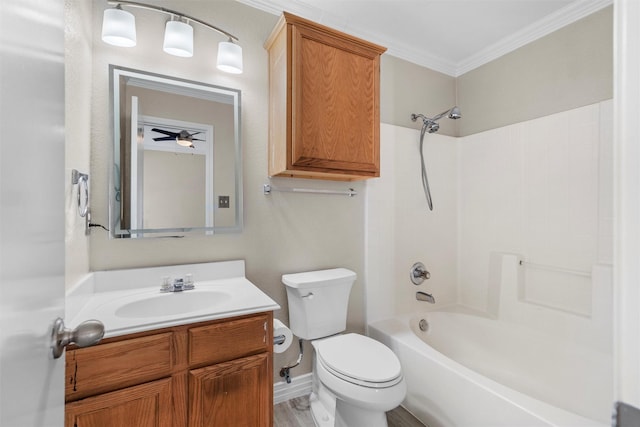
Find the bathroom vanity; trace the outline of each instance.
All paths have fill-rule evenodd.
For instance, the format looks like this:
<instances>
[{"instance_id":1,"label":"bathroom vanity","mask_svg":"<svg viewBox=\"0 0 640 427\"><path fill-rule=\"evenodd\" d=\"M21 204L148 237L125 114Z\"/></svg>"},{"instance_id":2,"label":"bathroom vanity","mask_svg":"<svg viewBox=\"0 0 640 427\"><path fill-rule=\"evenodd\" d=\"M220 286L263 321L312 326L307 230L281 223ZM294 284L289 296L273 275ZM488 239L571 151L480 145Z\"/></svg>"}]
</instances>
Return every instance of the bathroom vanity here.
<instances>
[{"instance_id":1,"label":"bathroom vanity","mask_svg":"<svg viewBox=\"0 0 640 427\"><path fill-rule=\"evenodd\" d=\"M96 346L82 348L68 347L66 357L65 393L66 398L65 427L113 425L184 427L209 426L271 426L273 416L273 310L280 307L244 277L244 263L240 261L221 263L231 277L197 282L195 290L176 293L159 293L159 287L128 289L102 289L107 282L121 283L123 277L165 275L172 267L159 267L140 274L141 269L104 272L117 277L95 277L90 286L92 292L85 290L76 293L75 298L83 304L72 317L72 325L92 316L105 322L106 338ZM221 301L217 306L213 299L202 307L194 301L208 301L208 297ZM201 268L198 264L179 268L185 271Z\"/></svg>"},{"instance_id":2,"label":"bathroom vanity","mask_svg":"<svg viewBox=\"0 0 640 427\"><path fill-rule=\"evenodd\" d=\"M68 351L66 358L66 427L75 427L102 425L163 426L171 427L224 425L245 426L270 426L272 418L272 342L272 311L253 315L167 328L109 339L96 346Z\"/></svg>"}]
</instances>

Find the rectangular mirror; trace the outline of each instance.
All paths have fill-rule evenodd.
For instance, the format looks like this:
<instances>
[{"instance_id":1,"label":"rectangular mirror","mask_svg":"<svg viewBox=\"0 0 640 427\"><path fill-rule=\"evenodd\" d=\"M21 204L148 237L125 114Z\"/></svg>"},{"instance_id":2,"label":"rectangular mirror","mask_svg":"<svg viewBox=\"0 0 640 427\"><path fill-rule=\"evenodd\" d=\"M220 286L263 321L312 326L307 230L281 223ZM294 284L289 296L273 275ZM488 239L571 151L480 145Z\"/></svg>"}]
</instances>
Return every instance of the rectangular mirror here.
<instances>
[{"instance_id":1,"label":"rectangular mirror","mask_svg":"<svg viewBox=\"0 0 640 427\"><path fill-rule=\"evenodd\" d=\"M240 129L240 91L111 65L110 70L110 88L113 106L113 168L110 184L110 222L113 237L131 238L238 232L242 231L242 167Z\"/></svg>"}]
</instances>

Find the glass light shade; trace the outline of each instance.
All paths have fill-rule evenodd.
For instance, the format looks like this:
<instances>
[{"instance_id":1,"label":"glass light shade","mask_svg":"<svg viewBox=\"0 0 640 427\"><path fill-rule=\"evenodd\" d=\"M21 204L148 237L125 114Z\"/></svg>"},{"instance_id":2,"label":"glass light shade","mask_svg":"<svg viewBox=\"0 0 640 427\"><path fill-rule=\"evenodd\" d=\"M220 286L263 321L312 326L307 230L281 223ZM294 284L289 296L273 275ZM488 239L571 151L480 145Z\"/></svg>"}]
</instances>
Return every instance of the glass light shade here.
<instances>
[{"instance_id":1,"label":"glass light shade","mask_svg":"<svg viewBox=\"0 0 640 427\"><path fill-rule=\"evenodd\" d=\"M134 15L127 11L116 8L105 9L103 16L102 35L102 40L107 43L112 45L126 47L132 47L136 45L136 34L135 19Z\"/></svg>"},{"instance_id":2,"label":"glass light shade","mask_svg":"<svg viewBox=\"0 0 640 427\"><path fill-rule=\"evenodd\" d=\"M177 137L176 140L177 144L181 145L182 146L189 147L193 146L192 140L179 137Z\"/></svg>"},{"instance_id":3,"label":"glass light shade","mask_svg":"<svg viewBox=\"0 0 640 427\"><path fill-rule=\"evenodd\" d=\"M189 57L193 56L193 27L186 23L179 21L169 21L166 23L163 48L166 53L177 56L184 57Z\"/></svg>"},{"instance_id":4,"label":"glass light shade","mask_svg":"<svg viewBox=\"0 0 640 427\"><path fill-rule=\"evenodd\" d=\"M236 74L239 74L243 72L243 68L242 47L230 41L226 42L220 42L218 46L217 64L217 68L223 71Z\"/></svg>"}]
</instances>

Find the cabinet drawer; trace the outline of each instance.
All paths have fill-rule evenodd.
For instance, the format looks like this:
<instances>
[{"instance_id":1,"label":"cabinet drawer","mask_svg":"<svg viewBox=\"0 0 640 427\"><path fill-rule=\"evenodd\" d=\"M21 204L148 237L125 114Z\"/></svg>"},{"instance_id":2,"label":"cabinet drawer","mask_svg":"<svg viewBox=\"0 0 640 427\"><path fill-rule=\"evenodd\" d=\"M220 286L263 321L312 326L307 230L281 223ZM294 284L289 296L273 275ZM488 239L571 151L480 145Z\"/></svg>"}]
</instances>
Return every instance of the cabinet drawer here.
<instances>
[{"instance_id":1,"label":"cabinet drawer","mask_svg":"<svg viewBox=\"0 0 640 427\"><path fill-rule=\"evenodd\" d=\"M259 315L250 317L189 329L189 365L194 366L204 364L217 363L269 350L268 339L270 331L269 319L267 315Z\"/></svg>"},{"instance_id":2,"label":"cabinet drawer","mask_svg":"<svg viewBox=\"0 0 640 427\"><path fill-rule=\"evenodd\" d=\"M171 374L172 366L172 333L164 333L155 335L131 339L85 348L73 350L67 353L66 360L66 401L70 401L166 377Z\"/></svg>"}]
</instances>

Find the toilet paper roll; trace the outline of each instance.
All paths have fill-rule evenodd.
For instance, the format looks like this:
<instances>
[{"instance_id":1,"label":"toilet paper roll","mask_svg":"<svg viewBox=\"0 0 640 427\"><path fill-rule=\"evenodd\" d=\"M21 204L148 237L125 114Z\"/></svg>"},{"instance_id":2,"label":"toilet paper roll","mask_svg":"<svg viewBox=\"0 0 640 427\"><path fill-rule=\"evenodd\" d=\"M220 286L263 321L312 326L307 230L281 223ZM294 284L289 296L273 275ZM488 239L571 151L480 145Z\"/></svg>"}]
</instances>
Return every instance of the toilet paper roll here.
<instances>
[{"instance_id":1,"label":"toilet paper roll","mask_svg":"<svg viewBox=\"0 0 640 427\"><path fill-rule=\"evenodd\" d=\"M274 342L274 353L281 353L287 350L291 344L293 340L293 335L290 329L278 319L273 319L273 331L274 341L276 337L280 336L284 336L284 340L281 344L277 344Z\"/></svg>"}]
</instances>

